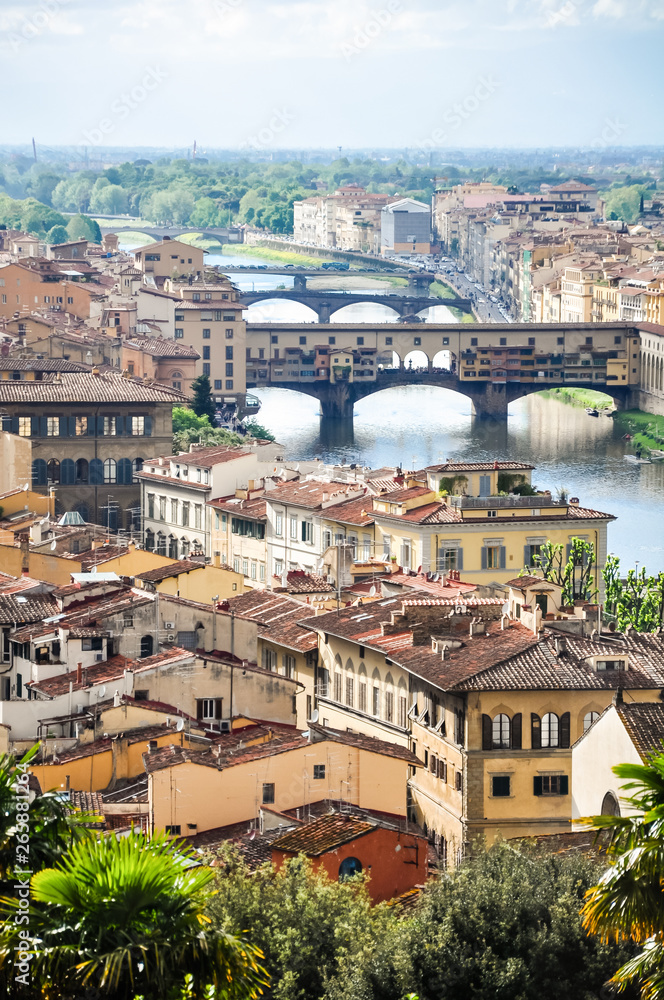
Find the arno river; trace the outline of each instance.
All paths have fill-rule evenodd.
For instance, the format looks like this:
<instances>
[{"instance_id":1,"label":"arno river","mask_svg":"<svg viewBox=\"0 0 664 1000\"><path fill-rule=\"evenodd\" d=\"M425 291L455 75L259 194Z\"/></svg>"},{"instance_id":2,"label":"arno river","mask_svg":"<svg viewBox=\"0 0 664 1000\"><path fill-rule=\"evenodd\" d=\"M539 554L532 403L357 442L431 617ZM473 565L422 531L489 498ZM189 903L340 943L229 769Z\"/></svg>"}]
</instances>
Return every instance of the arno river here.
<instances>
[{"instance_id":1,"label":"arno river","mask_svg":"<svg viewBox=\"0 0 664 1000\"><path fill-rule=\"evenodd\" d=\"M664 570L664 461L639 467L623 460L628 448L612 418L588 416L583 410L534 394L511 405L506 427L472 420L470 401L458 393L434 387L417 386L385 390L364 399L356 405L353 438L331 433L322 438L316 399L277 388L257 391L263 404L258 418L284 445L288 458L319 458L340 463L356 463L374 468L401 464L407 470L446 460L512 459L534 464L533 483L539 488L564 488L584 506L615 515L618 520L609 525L609 550L619 556L624 572L637 561L651 572ZM246 319L284 321L309 321L314 314L303 305L278 300L251 306ZM332 317L338 321L389 322L395 314L381 305L349 306ZM232 276L242 289L263 289L292 284L292 279L268 275ZM209 256L207 264L250 263L252 258ZM454 319L443 305L430 311L430 319L439 322Z\"/></svg>"}]
</instances>

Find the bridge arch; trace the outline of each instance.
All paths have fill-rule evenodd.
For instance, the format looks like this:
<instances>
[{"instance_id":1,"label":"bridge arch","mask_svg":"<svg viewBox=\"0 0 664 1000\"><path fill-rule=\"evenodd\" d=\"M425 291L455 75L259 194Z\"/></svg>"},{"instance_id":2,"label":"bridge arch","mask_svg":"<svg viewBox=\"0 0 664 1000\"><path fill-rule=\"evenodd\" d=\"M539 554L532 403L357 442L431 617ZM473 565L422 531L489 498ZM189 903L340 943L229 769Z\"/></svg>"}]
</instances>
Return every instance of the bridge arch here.
<instances>
[{"instance_id":1,"label":"bridge arch","mask_svg":"<svg viewBox=\"0 0 664 1000\"><path fill-rule=\"evenodd\" d=\"M404 369L428 369L430 366L430 359L427 353L420 348L415 348L408 352L403 359L403 365Z\"/></svg>"},{"instance_id":2,"label":"bridge arch","mask_svg":"<svg viewBox=\"0 0 664 1000\"><path fill-rule=\"evenodd\" d=\"M270 297L266 296L248 306L245 319L249 322L269 322L275 320L274 311L278 306L280 314L287 312L286 322L304 323L318 322L318 313L310 305L292 298L286 299L278 296Z\"/></svg>"},{"instance_id":3,"label":"bridge arch","mask_svg":"<svg viewBox=\"0 0 664 1000\"><path fill-rule=\"evenodd\" d=\"M350 302L347 303L332 301L329 311L329 315L332 322L343 323L345 318L341 315L346 309L360 310L360 318L362 312L367 312L375 310L376 306L382 306L390 315L389 319L400 318L401 313L398 308L381 301L373 301L371 296L367 296L366 300ZM375 316L368 317L369 321L375 322Z\"/></svg>"}]
</instances>

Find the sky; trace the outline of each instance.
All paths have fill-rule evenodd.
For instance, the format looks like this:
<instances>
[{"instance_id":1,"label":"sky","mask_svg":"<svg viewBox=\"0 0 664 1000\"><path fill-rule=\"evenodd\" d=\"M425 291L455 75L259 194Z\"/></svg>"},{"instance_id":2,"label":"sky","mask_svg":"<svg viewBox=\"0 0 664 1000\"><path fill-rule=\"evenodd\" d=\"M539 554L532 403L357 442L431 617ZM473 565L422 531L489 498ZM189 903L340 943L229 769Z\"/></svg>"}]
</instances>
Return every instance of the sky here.
<instances>
[{"instance_id":1,"label":"sky","mask_svg":"<svg viewBox=\"0 0 664 1000\"><path fill-rule=\"evenodd\" d=\"M0 131L3 143L38 143L92 148L117 145L179 147L197 141L198 149L295 149L381 147L438 150L463 147L622 146L664 144L661 56L664 43L664 0L279 0L0 0L0 51L7 80L20 81L1 102Z\"/></svg>"}]
</instances>

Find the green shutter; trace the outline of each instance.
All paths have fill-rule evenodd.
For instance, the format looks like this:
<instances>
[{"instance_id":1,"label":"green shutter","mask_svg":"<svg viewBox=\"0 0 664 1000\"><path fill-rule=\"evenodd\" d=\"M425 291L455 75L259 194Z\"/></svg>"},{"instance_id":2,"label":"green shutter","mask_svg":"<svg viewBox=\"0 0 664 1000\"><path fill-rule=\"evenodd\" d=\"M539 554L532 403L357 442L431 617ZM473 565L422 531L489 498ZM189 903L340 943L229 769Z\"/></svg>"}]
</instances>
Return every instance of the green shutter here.
<instances>
[{"instance_id":1,"label":"green shutter","mask_svg":"<svg viewBox=\"0 0 664 1000\"><path fill-rule=\"evenodd\" d=\"M487 715L483 713L482 720L482 750L492 750L492 719Z\"/></svg>"},{"instance_id":2,"label":"green shutter","mask_svg":"<svg viewBox=\"0 0 664 1000\"><path fill-rule=\"evenodd\" d=\"M560 776L560 795L568 795L569 789L569 780L567 775Z\"/></svg>"},{"instance_id":3,"label":"green shutter","mask_svg":"<svg viewBox=\"0 0 664 1000\"><path fill-rule=\"evenodd\" d=\"M511 747L514 749L522 749L522 716L520 712L514 715L511 721Z\"/></svg>"},{"instance_id":4,"label":"green shutter","mask_svg":"<svg viewBox=\"0 0 664 1000\"><path fill-rule=\"evenodd\" d=\"M541 749L541 722L540 717L536 714L531 712L531 749Z\"/></svg>"},{"instance_id":5,"label":"green shutter","mask_svg":"<svg viewBox=\"0 0 664 1000\"><path fill-rule=\"evenodd\" d=\"M542 796L542 776L534 776L533 783L533 794L536 796Z\"/></svg>"},{"instance_id":6,"label":"green shutter","mask_svg":"<svg viewBox=\"0 0 664 1000\"><path fill-rule=\"evenodd\" d=\"M481 550L481 569L486 571L488 562L488 550L486 546L483 546Z\"/></svg>"}]
</instances>

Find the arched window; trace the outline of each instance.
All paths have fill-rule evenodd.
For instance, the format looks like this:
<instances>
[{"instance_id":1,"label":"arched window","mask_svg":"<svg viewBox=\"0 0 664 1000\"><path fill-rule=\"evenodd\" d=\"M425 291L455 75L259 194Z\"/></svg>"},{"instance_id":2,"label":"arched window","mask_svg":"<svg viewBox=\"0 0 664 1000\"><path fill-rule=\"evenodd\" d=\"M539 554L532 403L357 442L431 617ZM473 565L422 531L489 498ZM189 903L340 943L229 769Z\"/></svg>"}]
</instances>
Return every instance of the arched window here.
<instances>
[{"instance_id":1,"label":"arched window","mask_svg":"<svg viewBox=\"0 0 664 1000\"><path fill-rule=\"evenodd\" d=\"M362 863L356 857L348 857L342 861L339 867L339 882L344 881L363 871Z\"/></svg>"},{"instance_id":2,"label":"arched window","mask_svg":"<svg viewBox=\"0 0 664 1000\"><path fill-rule=\"evenodd\" d=\"M181 557L185 558L189 555L190 551L190 542L188 538L184 536L182 536L180 544L181 548Z\"/></svg>"},{"instance_id":3,"label":"arched window","mask_svg":"<svg viewBox=\"0 0 664 1000\"><path fill-rule=\"evenodd\" d=\"M72 459L66 458L61 461L60 470L60 480L62 485L73 485L76 480L76 465Z\"/></svg>"},{"instance_id":4,"label":"arched window","mask_svg":"<svg viewBox=\"0 0 664 1000\"><path fill-rule=\"evenodd\" d=\"M173 535L169 535L169 547L168 554L170 558L177 560L178 556L178 545L177 538Z\"/></svg>"},{"instance_id":5,"label":"arched window","mask_svg":"<svg viewBox=\"0 0 664 1000\"><path fill-rule=\"evenodd\" d=\"M355 704L355 675L354 666L352 661L350 658L346 661L345 670L345 678L344 701L347 706L353 708Z\"/></svg>"},{"instance_id":6,"label":"arched window","mask_svg":"<svg viewBox=\"0 0 664 1000\"><path fill-rule=\"evenodd\" d=\"M147 551L153 551L155 544L155 539L154 532L149 529L145 533L145 547Z\"/></svg>"},{"instance_id":7,"label":"arched window","mask_svg":"<svg viewBox=\"0 0 664 1000\"><path fill-rule=\"evenodd\" d=\"M90 459L89 468L89 481L91 485L102 485L104 481L104 477L103 464L102 460L98 458Z\"/></svg>"},{"instance_id":8,"label":"arched window","mask_svg":"<svg viewBox=\"0 0 664 1000\"><path fill-rule=\"evenodd\" d=\"M394 714L394 684L392 676L389 671L385 679L385 708L384 717L386 721L392 723L395 721Z\"/></svg>"},{"instance_id":9,"label":"arched window","mask_svg":"<svg viewBox=\"0 0 664 1000\"><path fill-rule=\"evenodd\" d=\"M75 473L76 479L76 483L88 483L89 479L89 467L87 459L81 458L76 461Z\"/></svg>"},{"instance_id":10,"label":"arched window","mask_svg":"<svg viewBox=\"0 0 664 1000\"><path fill-rule=\"evenodd\" d=\"M116 483L117 479L117 464L114 458L109 458L104 461L103 469L104 467L104 483Z\"/></svg>"},{"instance_id":11,"label":"arched window","mask_svg":"<svg viewBox=\"0 0 664 1000\"><path fill-rule=\"evenodd\" d=\"M126 458L121 458L117 464L117 484L130 485L132 482L133 476L132 463L130 459Z\"/></svg>"},{"instance_id":12,"label":"arched window","mask_svg":"<svg viewBox=\"0 0 664 1000\"><path fill-rule=\"evenodd\" d=\"M605 795L602 802L601 813L602 815L613 816L621 816L620 809L618 800L613 792L609 791Z\"/></svg>"},{"instance_id":13,"label":"arched window","mask_svg":"<svg viewBox=\"0 0 664 1000\"><path fill-rule=\"evenodd\" d=\"M78 512L86 523L90 521L90 515L88 503L80 502L75 505L74 510Z\"/></svg>"},{"instance_id":14,"label":"arched window","mask_svg":"<svg viewBox=\"0 0 664 1000\"><path fill-rule=\"evenodd\" d=\"M151 656L153 653L153 649L154 643L152 635L148 634L141 637L140 646L140 657L142 658Z\"/></svg>"},{"instance_id":15,"label":"arched window","mask_svg":"<svg viewBox=\"0 0 664 1000\"><path fill-rule=\"evenodd\" d=\"M137 473L141 471L143 467L143 458L135 458L132 462L133 479L135 479Z\"/></svg>"},{"instance_id":16,"label":"arched window","mask_svg":"<svg viewBox=\"0 0 664 1000\"><path fill-rule=\"evenodd\" d=\"M43 486L47 485L47 465L45 460L41 459L35 459L32 464L32 486Z\"/></svg>"},{"instance_id":17,"label":"arched window","mask_svg":"<svg viewBox=\"0 0 664 1000\"><path fill-rule=\"evenodd\" d=\"M494 717L492 723L492 745L494 749L505 749L510 747L510 717L502 712Z\"/></svg>"},{"instance_id":18,"label":"arched window","mask_svg":"<svg viewBox=\"0 0 664 1000\"><path fill-rule=\"evenodd\" d=\"M559 728L559 717L554 713L548 713L543 716L541 726L541 747L558 747L560 739Z\"/></svg>"},{"instance_id":19,"label":"arched window","mask_svg":"<svg viewBox=\"0 0 664 1000\"><path fill-rule=\"evenodd\" d=\"M591 726L599 717L599 712L591 711L585 714L583 722L583 729L585 733Z\"/></svg>"},{"instance_id":20,"label":"arched window","mask_svg":"<svg viewBox=\"0 0 664 1000\"><path fill-rule=\"evenodd\" d=\"M60 462L56 459L52 459L48 461L47 470L47 474L48 480L52 483L60 483Z\"/></svg>"}]
</instances>

